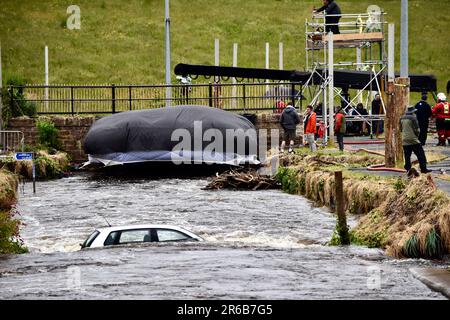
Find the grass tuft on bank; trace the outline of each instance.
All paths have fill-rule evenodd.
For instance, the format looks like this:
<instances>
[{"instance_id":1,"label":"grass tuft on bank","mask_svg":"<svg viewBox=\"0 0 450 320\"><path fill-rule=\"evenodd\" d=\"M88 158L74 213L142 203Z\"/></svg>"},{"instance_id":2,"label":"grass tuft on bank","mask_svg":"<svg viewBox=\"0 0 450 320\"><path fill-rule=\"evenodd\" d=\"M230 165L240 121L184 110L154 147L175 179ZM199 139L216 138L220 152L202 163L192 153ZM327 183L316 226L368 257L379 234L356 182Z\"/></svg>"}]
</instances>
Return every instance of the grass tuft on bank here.
<instances>
[{"instance_id":1,"label":"grass tuft on bank","mask_svg":"<svg viewBox=\"0 0 450 320\"><path fill-rule=\"evenodd\" d=\"M386 249L389 255L397 257L424 258L431 259L440 258L444 255L450 253L450 197L436 187L431 176L422 175L421 177L409 180L404 177L388 177L358 173L348 170L349 166L356 167L364 167L368 165L379 164L381 157L374 155L355 155L346 153L333 155L329 153L312 155L307 152L302 154L286 155L280 159L281 166L276 176L285 192L302 195L320 205L335 209L334 171L338 170L343 171L343 177L345 210L349 214L358 214L360 219L357 226L350 233L350 240L353 244ZM340 245L339 230L335 230L330 241L332 245Z\"/></svg>"},{"instance_id":2,"label":"grass tuft on bank","mask_svg":"<svg viewBox=\"0 0 450 320\"><path fill-rule=\"evenodd\" d=\"M17 218L18 215L14 207L17 201L17 194L18 180L17 176L5 170L0 170L0 254L11 254L24 253L28 251L19 235L20 228L22 224Z\"/></svg>"}]
</instances>

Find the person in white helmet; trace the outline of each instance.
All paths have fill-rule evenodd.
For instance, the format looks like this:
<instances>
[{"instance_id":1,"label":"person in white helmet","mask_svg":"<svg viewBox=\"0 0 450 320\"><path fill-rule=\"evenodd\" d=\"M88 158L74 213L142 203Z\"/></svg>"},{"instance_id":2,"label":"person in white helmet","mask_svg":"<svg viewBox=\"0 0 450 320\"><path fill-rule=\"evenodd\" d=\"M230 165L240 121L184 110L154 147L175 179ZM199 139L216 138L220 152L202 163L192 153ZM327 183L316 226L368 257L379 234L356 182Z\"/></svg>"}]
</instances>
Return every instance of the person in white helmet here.
<instances>
[{"instance_id":1,"label":"person in white helmet","mask_svg":"<svg viewBox=\"0 0 450 320\"><path fill-rule=\"evenodd\" d=\"M436 120L436 125L438 136L438 146L445 146L446 139L450 146L450 106L444 93L439 93L437 96L438 103L432 108L433 116Z\"/></svg>"}]
</instances>

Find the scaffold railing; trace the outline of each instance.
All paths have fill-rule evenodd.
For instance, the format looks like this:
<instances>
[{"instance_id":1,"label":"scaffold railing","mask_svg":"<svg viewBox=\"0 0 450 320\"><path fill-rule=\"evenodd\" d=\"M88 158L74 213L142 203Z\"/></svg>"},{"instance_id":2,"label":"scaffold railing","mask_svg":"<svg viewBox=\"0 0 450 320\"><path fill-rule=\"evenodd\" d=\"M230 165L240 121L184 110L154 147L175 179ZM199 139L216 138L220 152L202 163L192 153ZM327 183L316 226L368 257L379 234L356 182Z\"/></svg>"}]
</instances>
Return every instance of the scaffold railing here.
<instances>
[{"instance_id":1,"label":"scaffold railing","mask_svg":"<svg viewBox=\"0 0 450 320\"><path fill-rule=\"evenodd\" d=\"M313 14L310 21L306 20L305 25L305 46L306 66L309 71L318 66L325 66L327 63L326 52L328 39L327 35L329 31L333 31L333 44L334 48L357 48L366 51L361 53L361 61L336 61L334 66L343 67L355 67L359 70L373 66L371 65L382 66L385 62L384 46L385 36L385 27L387 23L385 19L386 12L374 12L351 14L332 15L318 14ZM373 51L374 44L379 44L379 49L375 54ZM337 22L333 22L338 18Z\"/></svg>"}]
</instances>

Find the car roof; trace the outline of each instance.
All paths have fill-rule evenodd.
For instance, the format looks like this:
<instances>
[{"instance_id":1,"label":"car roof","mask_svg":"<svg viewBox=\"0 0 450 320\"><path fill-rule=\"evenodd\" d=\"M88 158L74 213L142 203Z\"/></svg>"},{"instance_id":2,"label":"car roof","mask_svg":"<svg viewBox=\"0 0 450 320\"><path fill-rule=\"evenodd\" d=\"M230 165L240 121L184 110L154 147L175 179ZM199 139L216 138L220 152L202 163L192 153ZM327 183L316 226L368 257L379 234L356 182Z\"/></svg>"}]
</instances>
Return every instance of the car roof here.
<instances>
[{"instance_id":1,"label":"car roof","mask_svg":"<svg viewBox=\"0 0 450 320\"><path fill-rule=\"evenodd\" d=\"M192 233L187 230L181 227L172 225L156 224L142 224L138 225L127 225L121 226L107 227L97 228L96 230L100 232L104 232L121 231L125 230L144 229L155 228L166 229L170 229L185 232Z\"/></svg>"}]
</instances>

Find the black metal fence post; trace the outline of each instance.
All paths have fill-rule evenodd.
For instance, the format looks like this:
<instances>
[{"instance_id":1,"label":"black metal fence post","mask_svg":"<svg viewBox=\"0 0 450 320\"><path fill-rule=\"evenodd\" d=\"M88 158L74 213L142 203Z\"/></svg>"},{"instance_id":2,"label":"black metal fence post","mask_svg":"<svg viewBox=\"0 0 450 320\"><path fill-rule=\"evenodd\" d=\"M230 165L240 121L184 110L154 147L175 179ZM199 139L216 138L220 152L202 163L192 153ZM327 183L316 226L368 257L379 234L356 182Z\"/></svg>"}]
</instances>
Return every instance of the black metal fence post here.
<instances>
[{"instance_id":1,"label":"black metal fence post","mask_svg":"<svg viewBox=\"0 0 450 320\"><path fill-rule=\"evenodd\" d=\"M246 85L247 84L243 83L243 102L244 110L246 110Z\"/></svg>"},{"instance_id":2,"label":"black metal fence post","mask_svg":"<svg viewBox=\"0 0 450 320\"><path fill-rule=\"evenodd\" d=\"M209 96L209 106L212 107L213 107L213 90L211 82L210 82L208 86Z\"/></svg>"},{"instance_id":3,"label":"black metal fence post","mask_svg":"<svg viewBox=\"0 0 450 320\"><path fill-rule=\"evenodd\" d=\"M132 108L132 90L131 86L128 87L129 91L129 109L131 112Z\"/></svg>"},{"instance_id":4,"label":"black metal fence post","mask_svg":"<svg viewBox=\"0 0 450 320\"><path fill-rule=\"evenodd\" d=\"M186 100L186 104L189 105L189 89L190 87L186 85L184 88L185 92Z\"/></svg>"},{"instance_id":5,"label":"black metal fence post","mask_svg":"<svg viewBox=\"0 0 450 320\"><path fill-rule=\"evenodd\" d=\"M112 112L113 114L116 113L116 97L115 84L113 84L111 85L112 93Z\"/></svg>"},{"instance_id":6,"label":"black metal fence post","mask_svg":"<svg viewBox=\"0 0 450 320\"><path fill-rule=\"evenodd\" d=\"M71 86L71 113L73 117L74 114L74 88L75 87Z\"/></svg>"},{"instance_id":7,"label":"black metal fence post","mask_svg":"<svg viewBox=\"0 0 450 320\"><path fill-rule=\"evenodd\" d=\"M291 86L291 99L292 105L295 109L295 83L292 83Z\"/></svg>"},{"instance_id":8,"label":"black metal fence post","mask_svg":"<svg viewBox=\"0 0 450 320\"><path fill-rule=\"evenodd\" d=\"M302 112L303 108L303 85L301 82L300 87L300 97L299 95L300 101L300 112Z\"/></svg>"},{"instance_id":9,"label":"black metal fence post","mask_svg":"<svg viewBox=\"0 0 450 320\"><path fill-rule=\"evenodd\" d=\"M9 89L10 101L10 110L9 112L13 113L14 103L14 94L13 92L14 88L12 85Z\"/></svg>"}]
</instances>

